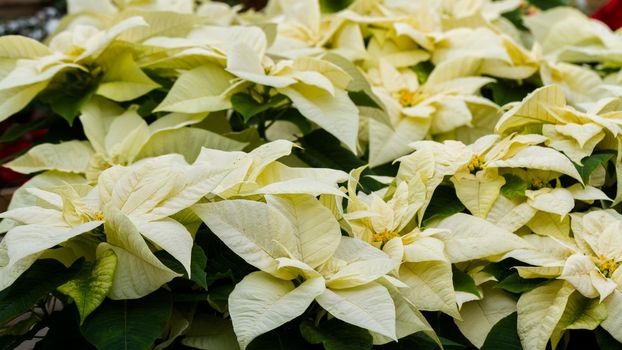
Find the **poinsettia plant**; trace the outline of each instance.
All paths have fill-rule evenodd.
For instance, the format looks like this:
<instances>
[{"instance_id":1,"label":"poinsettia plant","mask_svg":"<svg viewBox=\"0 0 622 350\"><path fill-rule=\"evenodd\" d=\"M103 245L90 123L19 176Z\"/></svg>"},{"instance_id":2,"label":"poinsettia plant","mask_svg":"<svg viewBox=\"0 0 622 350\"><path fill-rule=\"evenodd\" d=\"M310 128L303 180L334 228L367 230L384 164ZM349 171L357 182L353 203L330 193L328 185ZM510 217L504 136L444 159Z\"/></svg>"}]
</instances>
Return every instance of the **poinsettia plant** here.
<instances>
[{"instance_id":1,"label":"poinsettia plant","mask_svg":"<svg viewBox=\"0 0 622 350\"><path fill-rule=\"evenodd\" d=\"M50 129L41 141L3 163L5 167L30 179L14 192L8 210L0 215L0 348L11 349L31 339L37 348L158 349L544 349L617 348L622 342L622 161L622 35L572 8L546 2L445 0L441 1L361 0L338 2L311 0L271 0L262 11L205 0L97 1L69 0L68 13L45 43L19 36L0 36L0 122L16 122L20 113L34 109L47 111L33 123L13 124L2 137L10 139L39 128Z\"/></svg>"}]
</instances>

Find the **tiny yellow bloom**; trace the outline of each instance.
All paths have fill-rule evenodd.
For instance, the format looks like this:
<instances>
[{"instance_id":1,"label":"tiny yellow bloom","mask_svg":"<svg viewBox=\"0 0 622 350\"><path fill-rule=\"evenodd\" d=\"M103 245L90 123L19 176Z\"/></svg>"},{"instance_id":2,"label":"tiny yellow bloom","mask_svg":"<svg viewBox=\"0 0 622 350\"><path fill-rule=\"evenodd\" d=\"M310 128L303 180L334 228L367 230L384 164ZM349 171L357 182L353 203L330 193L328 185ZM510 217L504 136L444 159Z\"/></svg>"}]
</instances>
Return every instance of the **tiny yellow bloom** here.
<instances>
[{"instance_id":1,"label":"tiny yellow bloom","mask_svg":"<svg viewBox=\"0 0 622 350\"><path fill-rule=\"evenodd\" d=\"M373 241L375 242L379 242L383 245L393 238L399 237L399 235L397 232L386 230L382 231L384 232L378 233L374 233L373 236Z\"/></svg>"},{"instance_id":2,"label":"tiny yellow bloom","mask_svg":"<svg viewBox=\"0 0 622 350\"><path fill-rule=\"evenodd\" d=\"M97 221L103 221L105 217L104 216L103 212L99 211L94 214L93 219Z\"/></svg>"},{"instance_id":3,"label":"tiny yellow bloom","mask_svg":"<svg viewBox=\"0 0 622 350\"><path fill-rule=\"evenodd\" d=\"M484 161L481 155L475 155L471 160L467 167L472 174L476 174L478 171L482 170L484 166Z\"/></svg>"},{"instance_id":4,"label":"tiny yellow bloom","mask_svg":"<svg viewBox=\"0 0 622 350\"><path fill-rule=\"evenodd\" d=\"M610 278L618 267L620 266L620 262L615 262L614 259L610 259L603 255L600 255L596 257L592 257L592 260L601 272L606 278Z\"/></svg>"},{"instance_id":5,"label":"tiny yellow bloom","mask_svg":"<svg viewBox=\"0 0 622 350\"><path fill-rule=\"evenodd\" d=\"M403 89L399 91L399 102L402 107L412 107L422 100L422 95L416 91L406 90L408 89Z\"/></svg>"}]
</instances>

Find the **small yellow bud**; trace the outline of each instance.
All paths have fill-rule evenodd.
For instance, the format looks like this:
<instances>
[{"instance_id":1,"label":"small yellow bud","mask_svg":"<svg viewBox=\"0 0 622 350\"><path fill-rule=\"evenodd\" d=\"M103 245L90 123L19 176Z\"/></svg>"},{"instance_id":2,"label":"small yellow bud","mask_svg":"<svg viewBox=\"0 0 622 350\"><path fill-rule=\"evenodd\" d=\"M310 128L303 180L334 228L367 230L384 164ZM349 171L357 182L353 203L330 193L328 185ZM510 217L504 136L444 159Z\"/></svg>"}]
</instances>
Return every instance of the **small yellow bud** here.
<instances>
[{"instance_id":1,"label":"small yellow bud","mask_svg":"<svg viewBox=\"0 0 622 350\"><path fill-rule=\"evenodd\" d=\"M415 105L417 101L418 95L419 94L415 91L411 91L406 89L404 89L399 92L399 102L402 107L411 107Z\"/></svg>"},{"instance_id":2,"label":"small yellow bud","mask_svg":"<svg viewBox=\"0 0 622 350\"><path fill-rule=\"evenodd\" d=\"M610 259L602 255L596 257L592 257L592 260L601 272L606 278L610 278L620 265L620 262L615 262L614 259Z\"/></svg>"},{"instance_id":3,"label":"small yellow bud","mask_svg":"<svg viewBox=\"0 0 622 350\"><path fill-rule=\"evenodd\" d=\"M475 155L471 160L467 167L470 173L475 174L480 170L482 170L484 166L484 162L483 158L479 155Z\"/></svg>"},{"instance_id":4,"label":"small yellow bud","mask_svg":"<svg viewBox=\"0 0 622 350\"><path fill-rule=\"evenodd\" d=\"M399 237L399 234L396 232L385 230L384 232L378 233L373 234L373 241L376 242L380 242L382 245L386 243L390 240L396 237Z\"/></svg>"}]
</instances>

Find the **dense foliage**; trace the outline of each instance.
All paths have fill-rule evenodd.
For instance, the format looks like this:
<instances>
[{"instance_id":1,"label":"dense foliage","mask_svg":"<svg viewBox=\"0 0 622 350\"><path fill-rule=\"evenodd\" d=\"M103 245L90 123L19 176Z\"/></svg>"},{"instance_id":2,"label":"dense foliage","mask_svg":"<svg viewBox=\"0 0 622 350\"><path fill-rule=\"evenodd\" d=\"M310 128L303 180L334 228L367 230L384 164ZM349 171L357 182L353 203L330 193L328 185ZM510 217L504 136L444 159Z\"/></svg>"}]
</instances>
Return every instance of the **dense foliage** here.
<instances>
[{"instance_id":1,"label":"dense foliage","mask_svg":"<svg viewBox=\"0 0 622 350\"><path fill-rule=\"evenodd\" d=\"M32 178L15 192L8 211L1 214L0 271L0 348L8 349L44 333L35 348L124 349L523 349L530 350L588 348L617 349L622 346L622 161L622 35L555 1L423 0L358 0L351 2L272 0L261 12L215 2L184 0L98 1L72 0L58 29L43 43L21 36L0 36L0 122L31 108L47 108L50 114L36 123L10 127L0 139L13 139L38 128L49 128L47 139L4 165Z\"/></svg>"}]
</instances>

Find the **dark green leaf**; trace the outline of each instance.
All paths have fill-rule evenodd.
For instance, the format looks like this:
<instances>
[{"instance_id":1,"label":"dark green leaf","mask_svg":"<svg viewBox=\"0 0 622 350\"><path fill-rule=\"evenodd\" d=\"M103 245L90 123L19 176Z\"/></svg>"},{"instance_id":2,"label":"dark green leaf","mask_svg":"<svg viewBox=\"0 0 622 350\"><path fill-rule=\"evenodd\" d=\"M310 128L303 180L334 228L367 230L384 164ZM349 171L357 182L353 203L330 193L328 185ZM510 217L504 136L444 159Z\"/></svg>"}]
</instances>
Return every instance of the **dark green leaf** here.
<instances>
[{"instance_id":1,"label":"dark green leaf","mask_svg":"<svg viewBox=\"0 0 622 350\"><path fill-rule=\"evenodd\" d=\"M257 114L262 112L260 110L261 104L257 101L250 95L245 93L237 93L231 97L231 102L234 110L241 114L246 122L252 117Z\"/></svg>"},{"instance_id":2,"label":"dark green leaf","mask_svg":"<svg viewBox=\"0 0 622 350\"><path fill-rule=\"evenodd\" d=\"M216 310L222 313L226 312L228 308L228 298L231 292L233 291L234 287L232 284L225 284L210 288L208 299L208 303Z\"/></svg>"},{"instance_id":3,"label":"dark green leaf","mask_svg":"<svg viewBox=\"0 0 622 350\"><path fill-rule=\"evenodd\" d=\"M576 350L595 349L606 350L607 348L600 347L597 341L596 334L597 330L576 330L572 329L567 331L561 341L557 346L556 350ZM614 349L620 349L619 347Z\"/></svg>"},{"instance_id":4,"label":"dark green leaf","mask_svg":"<svg viewBox=\"0 0 622 350\"><path fill-rule=\"evenodd\" d=\"M206 274L205 270L207 262L207 257L204 251L200 246L195 244L192 249L191 266L191 280L193 281L202 288L206 290L208 286L206 279L207 274Z\"/></svg>"},{"instance_id":5,"label":"dark green leaf","mask_svg":"<svg viewBox=\"0 0 622 350\"><path fill-rule=\"evenodd\" d=\"M503 18L504 17L515 25L519 30L524 31L528 31L523 22L524 14L522 9L519 8L502 14Z\"/></svg>"},{"instance_id":6,"label":"dark green leaf","mask_svg":"<svg viewBox=\"0 0 622 350\"><path fill-rule=\"evenodd\" d=\"M598 327L594 332L596 337L597 343L601 350L622 350L622 344L612 337L607 331L600 327Z\"/></svg>"},{"instance_id":7,"label":"dark green leaf","mask_svg":"<svg viewBox=\"0 0 622 350\"><path fill-rule=\"evenodd\" d=\"M524 266L525 264L515 259L509 258L496 263L491 263L485 266L482 271L492 275L496 278L497 281L501 281L512 274L516 272L512 267L519 266Z\"/></svg>"},{"instance_id":8,"label":"dark green leaf","mask_svg":"<svg viewBox=\"0 0 622 350\"><path fill-rule=\"evenodd\" d=\"M256 338L248 345L247 350L313 350L318 349L318 347L310 344L301 336L298 325L300 321L297 318L276 329L260 336Z\"/></svg>"},{"instance_id":9,"label":"dark green leaf","mask_svg":"<svg viewBox=\"0 0 622 350\"><path fill-rule=\"evenodd\" d=\"M411 70L414 71L417 76L418 80L420 84L425 84L434 68L434 64L431 63L433 62L428 61L424 61L419 63L414 66L410 67Z\"/></svg>"},{"instance_id":10,"label":"dark green leaf","mask_svg":"<svg viewBox=\"0 0 622 350\"><path fill-rule=\"evenodd\" d=\"M308 164L314 167L325 167L342 170L347 172L366 164L350 151L341 146L341 142L323 129L317 129L300 139L303 149L302 151L296 151L299 158Z\"/></svg>"},{"instance_id":11,"label":"dark green leaf","mask_svg":"<svg viewBox=\"0 0 622 350\"><path fill-rule=\"evenodd\" d=\"M58 261L45 259L37 261L25 272L8 288L0 292L0 325L20 315L32 308L38 302L59 286L65 283L76 275L81 265L82 261L76 262L71 268L67 269Z\"/></svg>"},{"instance_id":12,"label":"dark green leaf","mask_svg":"<svg viewBox=\"0 0 622 350\"><path fill-rule=\"evenodd\" d=\"M283 95L277 95L271 98L266 102L263 103L256 100L250 95L245 93L236 93L231 98L231 102L234 110L242 115L245 123L249 121L252 117L260 113L264 112L281 104L288 99Z\"/></svg>"},{"instance_id":13,"label":"dark green leaf","mask_svg":"<svg viewBox=\"0 0 622 350\"><path fill-rule=\"evenodd\" d=\"M344 9L350 5L353 1L354 0L320 0L320 4L322 12L327 12L331 13L340 11Z\"/></svg>"},{"instance_id":14,"label":"dark green leaf","mask_svg":"<svg viewBox=\"0 0 622 350\"><path fill-rule=\"evenodd\" d=\"M601 164L605 165L608 161L617 155L613 152L603 152L601 153L596 153L582 159L582 165L580 166L576 164L575 165L583 181L587 183L592 172Z\"/></svg>"},{"instance_id":15,"label":"dark green leaf","mask_svg":"<svg viewBox=\"0 0 622 350\"><path fill-rule=\"evenodd\" d=\"M207 272L206 277L207 286L211 286L216 281L224 279L236 283L240 281L251 272L256 271L256 269L241 258L232 251L215 235L203 224L197 233L195 240L197 244L203 248L207 256L207 261L205 271Z\"/></svg>"},{"instance_id":16,"label":"dark green leaf","mask_svg":"<svg viewBox=\"0 0 622 350\"><path fill-rule=\"evenodd\" d=\"M172 300L169 294L161 290L141 299L115 301L107 300L85 321L81 328L81 332L88 341L100 350L107 350L128 349L137 350L150 349L154 343L162 333L168 322L172 312Z\"/></svg>"},{"instance_id":17,"label":"dark green leaf","mask_svg":"<svg viewBox=\"0 0 622 350\"><path fill-rule=\"evenodd\" d=\"M360 90L362 91L352 91L348 92L348 94L350 98L355 104L355 105L360 106L372 107L373 108L382 109L382 105L381 107L367 92Z\"/></svg>"},{"instance_id":18,"label":"dark green leaf","mask_svg":"<svg viewBox=\"0 0 622 350\"><path fill-rule=\"evenodd\" d=\"M474 280L471 276L459 269L452 265L452 276L454 288L456 291L460 291L476 295L476 296L481 297Z\"/></svg>"},{"instance_id":19,"label":"dark green leaf","mask_svg":"<svg viewBox=\"0 0 622 350\"><path fill-rule=\"evenodd\" d=\"M436 319L431 319L429 312L426 316L435 331L445 350L456 350L470 348L470 344L459 329L451 316L443 313L435 313Z\"/></svg>"},{"instance_id":20,"label":"dark green leaf","mask_svg":"<svg viewBox=\"0 0 622 350\"><path fill-rule=\"evenodd\" d=\"M179 274L184 278L187 278L187 273L184 268L182 264L169 253L163 250L161 250L154 253L155 256L167 267L175 272Z\"/></svg>"},{"instance_id":21,"label":"dark green leaf","mask_svg":"<svg viewBox=\"0 0 622 350\"><path fill-rule=\"evenodd\" d=\"M496 350L500 349L507 350L522 350L519 337L517 333L517 313L515 312L501 320L493 326L484 343L480 350Z\"/></svg>"},{"instance_id":22,"label":"dark green leaf","mask_svg":"<svg viewBox=\"0 0 622 350\"><path fill-rule=\"evenodd\" d=\"M88 102L96 90L99 82L99 77L94 77L88 72L73 70L56 77L38 97L41 101L49 105L54 112L62 116L71 125L85 103Z\"/></svg>"},{"instance_id":23,"label":"dark green leaf","mask_svg":"<svg viewBox=\"0 0 622 350\"><path fill-rule=\"evenodd\" d=\"M535 6L542 10L547 10L556 7L563 6L567 6L571 5L571 1L559 0L529 0L529 4L530 3Z\"/></svg>"},{"instance_id":24,"label":"dark green leaf","mask_svg":"<svg viewBox=\"0 0 622 350\"><path fill-rule=\"evenodd\" d=\"M335 318L322 323L319 327L315 327L313 323L307 320L303 321L300 325L300 331L303 337L311 344L322 344L326 350L357 350L372 349L373 341L371 334L367 330L348 324Z\"/></svg>"},{"instance_id":25,"label":"dark green leaf","mask_svg":"<svg viewBox=\"0 0 622 350\"><path fill-rule=\"evenodd\" d=\"M505 290L509 292L518 294L526 292L531 290L535 288L544 282L549 280L540 278L528 279L524 279L519 276L517 272L514 272L499 282L495 287Z\"/></svg>"},{"instance_id":26,"label":"dark green leaf","mask_svg":"<svg viewBox=\"0 0 622 350\"><path fill-rule=\"evenodd\" d=\"M47 320L48 331L43 339L36 343L34 350L76 349L85 350L95 349L92 345L87 342L81 334L78 326L79 320L75 308L67 307L58 312L54 312Z\"/></svg>"},{"instance_id":27,"label":"dark green leaf","mask_svg":"<svg viewBox=\"0 0 622 350\"><path fill-rule=\"evenodd\" d=\"M296 109L290 108L285 111L280 115L279 120L289 122L297 126L300 131L305 135L311 132L311 124L308 119L307 119Z\"/></svg>"},{"instance_id":28,"label":"dark green leaf","mask_svg":"<svg viewBox=\"0 0 622 350\"><path fill-rule=\"evenodd\" d=\"M191 266L191 278L188 278L188 273L180 262L166 251L162 250L155 252L156 257L165 265L169 268L182 276L174 280L173 283L183 279L192 281L205 290L207 290L208 285L206 269L207 263L207 257L202 247L195 244L192 249Z\"/></svg>"},{"instance_id":29,"label":"dark green leaf","mask_svg":"<svg viewBox=\"0 0 622 350\"><path fill-rule=\"evenodd\" d=\"M397 342L393 342L380 346L374 346L374 349L385 350L436 350L440 349L439 345L431 338L421 331L407 337L402 338ZM468 348L464 345L439 336L442 345L445 350L460 350Z\"/></svg>"},{"instance_id":30,"label":"dark green leaf","mask_svg":"<svg viewBox=\"0 0 622 350\"><path fill-rule=\"evenodd\" d=\"M463 204L458 199L453 188L449 186L439 186L435 190L431 201L425 212L423 220L423 227L432 220L444 218L463 211L465 208Z\"/></svg>"},{"instance_id":31,"label":"dark green leaf","mask_svg":"<svg viewBox=\"0 0 622 350\"><path fill-rule=\"evenodd\" d=\"M525 82L519 83L513 80L497 79L496 82L488 84L482 88L482 94L486 97L491 99L499 105L504 105L511 102L521 101L523 99L538 86Z\"/></svg>"},{"instance_id":32,"label":"dark green leaf","mask_svg":"<svg viewBox=\"0 0 622 350\"><path fill-rule=\"evenodd\" d=\"M523 197L525 196L525 191L529 188L529 184L524 180L517 175L509 174L502 174L506 182L501 188L501 193L507 198L511 199Z\"/></svg>"},{"instance_id":33,"label":"dark green leaf","mask_svg":"<svg viewBox=\"0 0 622 350\"><path fill-rule=\"evenodd\" d=\"M367 164L346 148L342 147L340 141L323 129L318 129L310 133L299 140L303 148L302 150L294 150L297 157L306 163L314 167L332 168L349 172L354 169ZM365 175L377 175L374 171L367 169L363 173L360 182L362 190L368 193L379 189L386 186Z\"/></svg>"}]
</instances>

